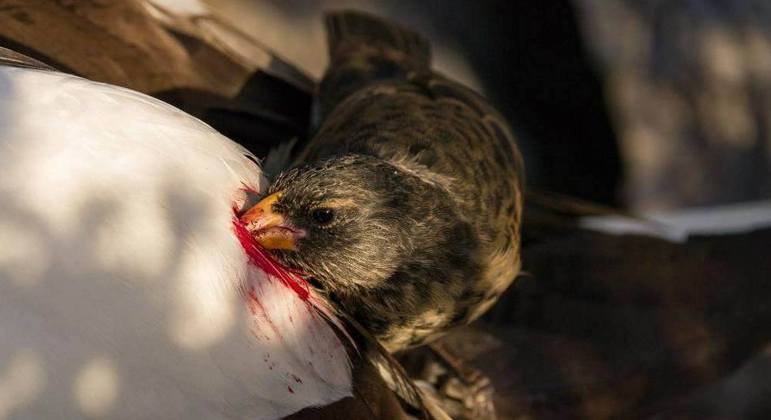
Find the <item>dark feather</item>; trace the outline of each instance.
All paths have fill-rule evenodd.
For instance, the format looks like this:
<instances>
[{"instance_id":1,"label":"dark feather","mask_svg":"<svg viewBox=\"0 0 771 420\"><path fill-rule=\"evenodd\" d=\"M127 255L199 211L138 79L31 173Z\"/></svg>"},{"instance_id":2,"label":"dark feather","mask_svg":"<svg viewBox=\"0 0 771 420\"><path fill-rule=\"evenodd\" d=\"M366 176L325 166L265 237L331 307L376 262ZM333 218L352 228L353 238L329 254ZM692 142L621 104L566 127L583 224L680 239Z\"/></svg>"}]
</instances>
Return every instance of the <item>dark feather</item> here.
<instances>
[{"instance_id":1,"label":"dark feather","mask_svg":"<svg viewBox=\"0 0 771 420\"><path fill-rule=\"evenodd\" d=\"M468 323L486 311L520 272L519 251L523 180L523 165L513 132L502 116L479 94L430 70L430 47L420 36L405 28L359 12L338 12L327 16L331 62L319 91L324 119L318 131L298 157L298 167L279 176L270 191L285 193L273 208L308 233L295 252L278 252L284 263L312 274L324 290L391 351L425 343L456 325ZM316 227L308 215L313 207L348 201L349 206L339 209L338 223L322 228Z\"/></svg>"}]
</instances>

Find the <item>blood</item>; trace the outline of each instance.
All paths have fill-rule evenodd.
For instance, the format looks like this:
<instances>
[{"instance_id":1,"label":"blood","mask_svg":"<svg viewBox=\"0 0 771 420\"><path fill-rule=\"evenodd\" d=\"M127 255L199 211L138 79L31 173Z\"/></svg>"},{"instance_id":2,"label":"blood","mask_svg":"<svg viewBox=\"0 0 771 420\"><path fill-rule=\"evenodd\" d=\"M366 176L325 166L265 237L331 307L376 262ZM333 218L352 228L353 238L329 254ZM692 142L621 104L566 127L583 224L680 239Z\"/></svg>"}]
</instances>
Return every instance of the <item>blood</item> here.
<instances>
[{"instance_id":1,"label":"blood","mask_svg":"<svg viewBox=\"0 0 771 420\"><path fill-rule=\"evenodd\" d=\"M242 247L249 258L250 262L259 268L267 274L276 278L283 284L293 290L301 300L307 301L310 293L308 283L302 277L283 266L272 257L252 236L246 227L238 218L234 216L233 223L235 233Z\"/></svg>"},{"instance_id":2,"label":"blood","mask_svg":"<svg viewBox=\"0 0 771 420\"><path fill-rule=\"evenodd\" d=\"M294 393L293 389L289 386L287 387L289 392L293 394Z\"/></svg>"},{"instance_id":3,"label":"blood","mask_svg":"<svg viewBox=\"0 0 771 420\"><path fill-rule=\"evenodd\" d=\"M257 300L256 296L253 291L249 291L250 298L247 302L247 306L249 310L252 315L257 316L260 311L262 311L262 307L261 306Z\"/></svg>"}]
</instances>

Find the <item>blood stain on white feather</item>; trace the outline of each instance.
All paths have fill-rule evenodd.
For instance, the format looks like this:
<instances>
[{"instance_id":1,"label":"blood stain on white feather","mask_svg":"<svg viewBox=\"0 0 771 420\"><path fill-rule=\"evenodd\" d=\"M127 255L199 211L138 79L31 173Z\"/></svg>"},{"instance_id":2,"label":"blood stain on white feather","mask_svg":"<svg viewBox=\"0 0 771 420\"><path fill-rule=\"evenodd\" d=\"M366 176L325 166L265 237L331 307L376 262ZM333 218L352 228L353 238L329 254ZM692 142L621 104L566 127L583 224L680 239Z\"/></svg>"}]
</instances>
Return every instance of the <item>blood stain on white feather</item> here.
<instances>
[{"instance_id":1,"label":"blood stain on white feather","mask_svg":"<svg viewBox=\"0 0 771 420\"><path fill-rule=\"evenodd\" d=\"M55 412L68 419L82 416L76 404L63 405L59 402L73 397L72 376L89 363L80 356L100 355L113 363L120 387L113 408L132 418L279 418L311 405L323 405L351 395L350 362L334 330L335 320L325 303L309 291L307 301L300 298L306 288L290 288L253 266L233 233L231 201L245 199L239 189L261 191L267 182L243 149L198 120L143 94L59 73L0 67L0 206L0 236L36 235L29 246L18 246L18 254L0 261L0 368L0 402L0 411L21 418L41 418L40 413ZM254 290L271 321L282 328L280 338L260 319L251 316L244 298L249 286L259 286ZM13 356L28 346L41 356L32 363L20 364L34 381L16 382ZM108 240L141 222L143 231L170 236L163 243L139 234ZM260 341L249 331L252 322L263 323ZM32 273L22 260L41 264L41 270ZM153 251L146 266L136 267ZM197 328L207 333L194 338ZM259 358L267 353L268 364Z\"/></svg>"},{"instance_id":2,"label":"blood stain on white feather","mask_svg":"<svg viewBox=\"0 0 771 420\"><path fill-rule=\"evenodd\" d=\"M303 278L283 267L261 248L238 218L238 212L234 210L233 229L251 263L269 276L250 283L246 294L247 306L253 316L252 333L258 339L263 336L269 341L271 336L282 343L290 343L297 340L296 331L304 331L312 335L306 340L312 344L305 347L308 351L304 357L300 352L292 352L286 356L292 356L297 366L305 364L324 381L329 377L337 377L327 375L325 367L343 366L350 367L345 348L338 338L332 340L319 334L318 328L330 328L330 324L335 322L330 313L317 306L324 304L313 293ZM276 310L285 305L275 300L279 295L264 293L265 281L276 281L293 292L296 298L304 304L292 306L293 310ZM286 371L286 376L300 386L304 384L302 378L293 372ZM328 363L321 363L317 369L311 359L327 356ZM271 371L277 365L269 361L270 354L265 353L263 360ZM312 349L314 344L323 349L323 353L319 355ZM283 325L291 335L286 338L279 326ZM341 362L335 361L337 352L344 358ZM300 316L305 321L300 323L292 312ZM287 389L294 394L294 388L287 384ZM260 297L269 299L264 303ZM265 306L271 306L270 312Z\"/></svg>"}]
</instances>

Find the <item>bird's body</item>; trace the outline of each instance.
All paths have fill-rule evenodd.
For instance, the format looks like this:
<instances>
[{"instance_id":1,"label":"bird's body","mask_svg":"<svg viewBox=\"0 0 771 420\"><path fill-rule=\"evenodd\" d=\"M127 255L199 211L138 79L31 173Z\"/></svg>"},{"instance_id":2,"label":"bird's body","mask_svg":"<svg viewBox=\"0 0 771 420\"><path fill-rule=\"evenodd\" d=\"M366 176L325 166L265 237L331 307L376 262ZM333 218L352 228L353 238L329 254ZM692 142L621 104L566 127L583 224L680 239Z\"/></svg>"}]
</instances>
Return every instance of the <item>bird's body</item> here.
<instances>
[{"instance_id":1,"label":"bird's body","mask_svg":"<svg viewBox=\"0 0 771 420\"><path fill-rule=\"evenodd\" d=\"M308 407L327 404L352 394L351 366L344 343L324 316L324 304L312 292L307 296L273 278L253 264L236 234L234 209L244 205L249 190L258 194L267 184L251 154L193 117L143 94L55 72L0 66L0 418L183 418L187 419L278 418Z\"/></svg>"},{"instance_id":2,"label":"bird's body","mask_svg":"<svg viewBox=\"0 0 771 420\"><path fill-rule=\"evenodd\" d=\"M427 342L452 326L470 322L486 310L519 273L519 231L523 168L513 135L501 116L478 94L431 71L427 43L408 30L359 13L343 12L328 17L331 64L321 85L322 125L300 156L300 166L282 174L270 188L275 201L268 210L285 216L298 241L274 252L287 264L311 275L339 306L373 332L391 351Z\"/></svg>"}]
</instances>

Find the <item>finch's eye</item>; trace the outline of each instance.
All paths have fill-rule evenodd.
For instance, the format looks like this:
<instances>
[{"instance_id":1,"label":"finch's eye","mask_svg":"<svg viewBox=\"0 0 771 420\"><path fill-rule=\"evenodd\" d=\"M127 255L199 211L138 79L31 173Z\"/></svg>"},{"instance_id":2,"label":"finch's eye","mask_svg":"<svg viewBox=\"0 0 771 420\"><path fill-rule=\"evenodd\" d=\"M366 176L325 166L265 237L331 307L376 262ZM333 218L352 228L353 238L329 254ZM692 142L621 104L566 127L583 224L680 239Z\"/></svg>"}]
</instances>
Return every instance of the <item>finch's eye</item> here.
<instances>
[{"instance_id":1,"label":"finch's eye","mask_svg":"<svg viewBox=\"0 0 771 420\"><path fill-rule=\"evenodd\" d=\"M319 208L313 210L311 215L314 221L319 225L327 225L331 223L334 219L335 214L333 209L328 208Z\"/></svg>"}]
</instances>

